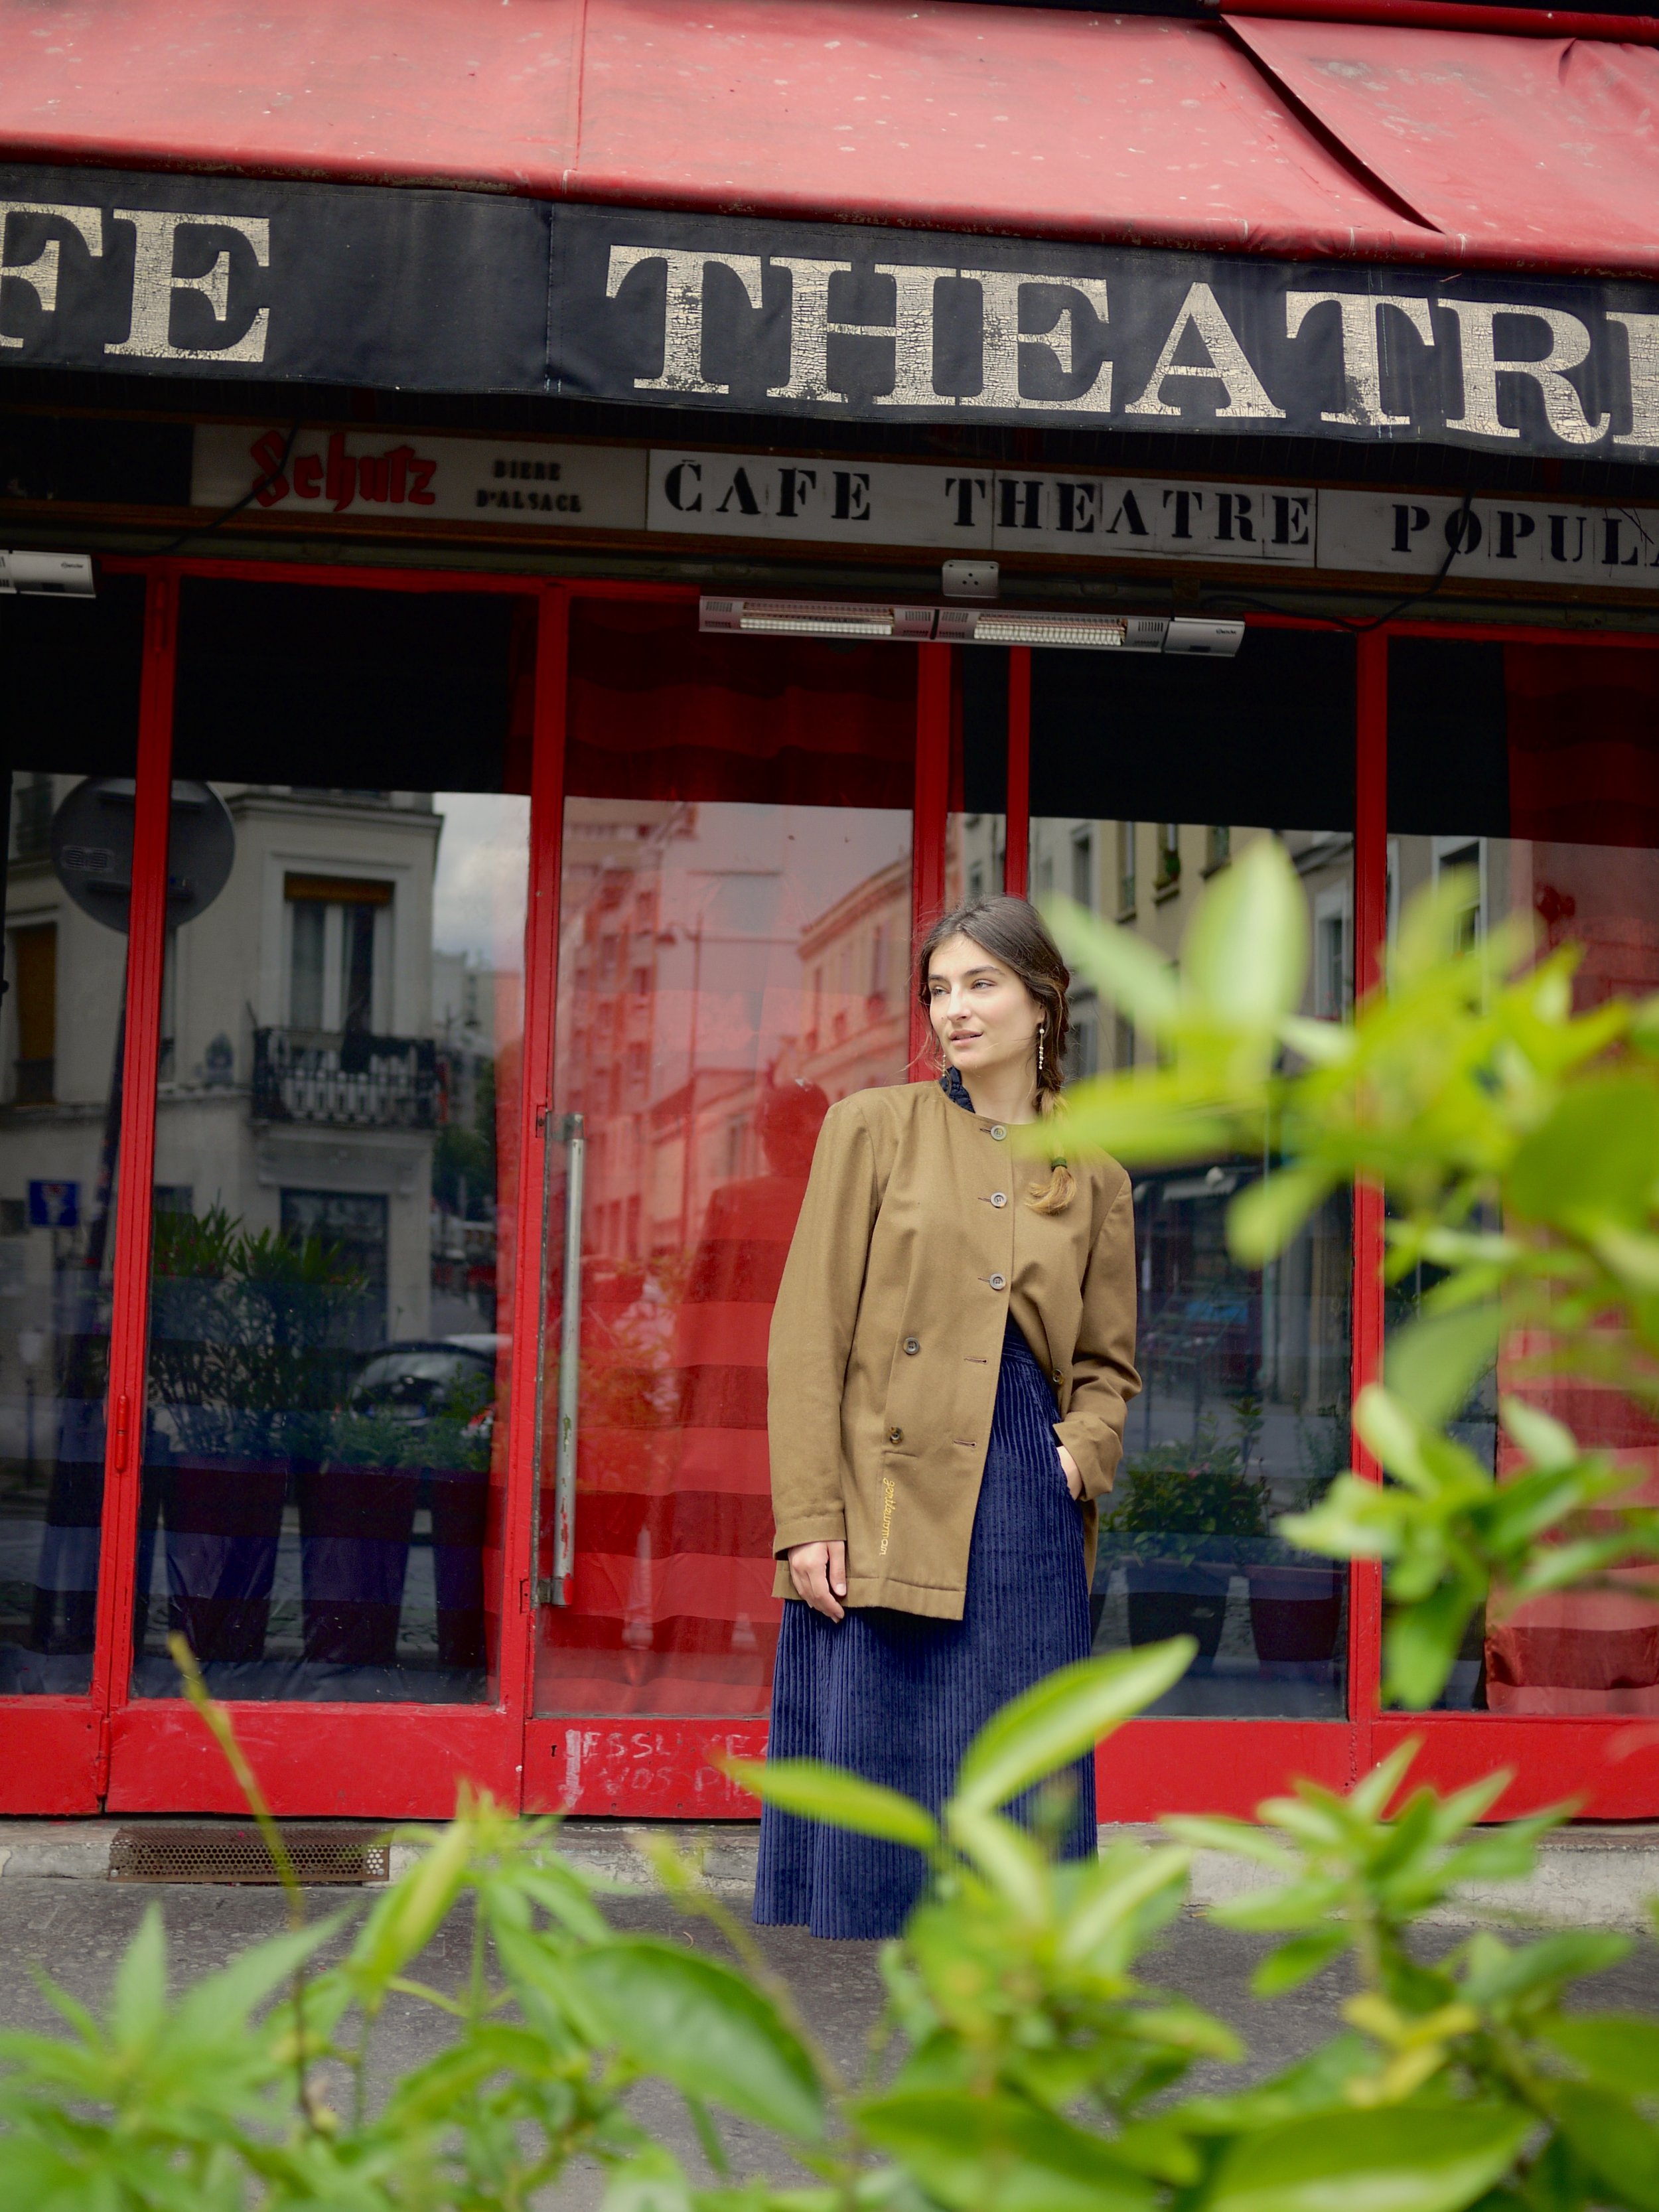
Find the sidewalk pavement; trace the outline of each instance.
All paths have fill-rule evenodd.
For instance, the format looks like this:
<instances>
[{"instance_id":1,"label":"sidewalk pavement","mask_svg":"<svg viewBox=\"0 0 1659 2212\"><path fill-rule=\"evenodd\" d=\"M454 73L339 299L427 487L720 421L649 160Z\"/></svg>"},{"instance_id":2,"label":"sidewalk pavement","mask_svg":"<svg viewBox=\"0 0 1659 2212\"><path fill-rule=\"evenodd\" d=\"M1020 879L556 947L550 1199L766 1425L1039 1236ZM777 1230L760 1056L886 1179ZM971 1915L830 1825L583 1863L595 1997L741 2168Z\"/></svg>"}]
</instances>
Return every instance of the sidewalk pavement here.
<instances>
[{"instance_id":1,"label":"sidewalk pavement","mask_svg":"<svg viewBox=\"0 0 1659 2212\"><path fill-rule=\"evenodd\" d=\"M1579 1823L1556 1832L1541 1845L1539 1869L1528 1882L1468 1888L1454 1918L1479 1920L1490 1913L1501 1920L1517 1913L1553 1925L1651 1929L1649 1900L1659 1899L1659 1822ZM160 1836L171 1828L246 1827L246 1823L146 1817L66 1820L0 1819L0 1882L40 1877L107 1882L113 1838L122 1831ZM650 1888L653 1881L623 1821L571 1820L562 1830L563 1849L576 1863L612 1880ZM684 1842L696 1841L707 1854L706 1877L720 1895L735 1897L752 1892L757 1832L753 1825L732 1823L696 1828L660 1823ZM1201 1907L1268 1880L1261 1868L1215 1853L1200 1852L1194 1865L1192 1902ZM1156 1839L1156 1827L1103 1829L1103 1840L1121 1832ZM407 1858L406 1847L394 1846L390 1857L394 1873Z\"/></svg>"}]
</instances>

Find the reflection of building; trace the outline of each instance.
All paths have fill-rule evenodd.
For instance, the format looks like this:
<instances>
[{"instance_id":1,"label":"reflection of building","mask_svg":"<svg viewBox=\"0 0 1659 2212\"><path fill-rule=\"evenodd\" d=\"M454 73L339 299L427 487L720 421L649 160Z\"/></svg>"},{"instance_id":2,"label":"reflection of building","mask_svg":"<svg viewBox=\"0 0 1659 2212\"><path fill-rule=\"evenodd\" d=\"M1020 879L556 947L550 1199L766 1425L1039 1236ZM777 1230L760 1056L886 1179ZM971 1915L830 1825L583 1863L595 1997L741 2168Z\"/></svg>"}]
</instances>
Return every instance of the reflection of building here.
<instances>
[{"instance_id":1,"label":"reflection of building","mask_svg":"<svg viewBox=\"0 0 1659 2212\"><path fill-rule=\"evenodd\" d=\"M214 907L171 936L164 986L155 1170L159 1206L178 1214L222 1207L249 1229L317 1236L342 1246L366 1278L362 1340L493 1328L495 1183L489 1136L493 1112L494 975L463 954L433 954L433 884L443 822L430 793L345 792L219 786L235 830L235 864ZM18 1231L27 1184L46 1177L77 1184L83 1218L96 1181L126 940L83 915L62 891L48 857L52 812L73 780L27 778L19 796L7 898L9 966L19 984L0 1021L4 1227ZM486 1156L469 1164L453 1133L481 1134ZM454 1261L434 1285L433 1258Z\"/></svg>"},{"instance_id":2,"label":"reflection of building","mask_svg":"<svg viewBox=\"0 0 1659 2212\"><path fill-rule=\"evenodd\" d=\"M800 939L804 1002L797 1062L786 1072L821 1085L832 1103L861 1089L891 1080L890 1070L905 1058L908 1030L908 943L910 869L908 856L862 880L806 927Z\"/></svg>"}]
</instances>

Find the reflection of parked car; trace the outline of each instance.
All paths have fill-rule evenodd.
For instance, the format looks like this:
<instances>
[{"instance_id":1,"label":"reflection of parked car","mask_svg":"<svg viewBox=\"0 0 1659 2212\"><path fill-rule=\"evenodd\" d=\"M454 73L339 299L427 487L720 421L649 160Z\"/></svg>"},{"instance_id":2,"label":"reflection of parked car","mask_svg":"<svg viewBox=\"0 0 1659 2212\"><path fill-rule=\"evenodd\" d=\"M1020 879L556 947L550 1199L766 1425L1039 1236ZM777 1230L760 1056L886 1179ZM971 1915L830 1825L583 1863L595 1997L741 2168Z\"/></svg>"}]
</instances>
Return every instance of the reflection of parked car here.
<instances>
[{"instance_id":1,"label":"reflection of parked car","mask_svg":"<svg viewBox=\"0 0 1659 2212\"><path fill-rule=\"evenodd\" d=\"M369 1358L352 1384L347 1401L349 1411L361 1414L385 1413L409 1422L425 1424L446 1416L475 1421L488 1413L495 1396L497 1352L506 1340L495 1335L477 1334L437 1340L402 1340L380 1347Z\"/></svg>"}]
</instances>

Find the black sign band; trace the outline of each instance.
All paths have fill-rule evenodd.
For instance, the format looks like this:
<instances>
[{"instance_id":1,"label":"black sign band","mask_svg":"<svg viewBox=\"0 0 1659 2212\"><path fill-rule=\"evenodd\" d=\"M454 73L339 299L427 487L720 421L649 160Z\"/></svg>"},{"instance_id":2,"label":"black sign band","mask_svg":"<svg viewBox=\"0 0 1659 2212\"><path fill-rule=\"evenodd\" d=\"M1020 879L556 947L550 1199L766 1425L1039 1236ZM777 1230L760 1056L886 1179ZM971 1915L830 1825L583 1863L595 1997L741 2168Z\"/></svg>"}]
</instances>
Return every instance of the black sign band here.
<instances>
[{"instance_id":1,"label":"black sign band","mask_svg":"<svg viewBox=\"0 0 1659 2212\"><path fill-rule=\"evenodd\" d=\"M0 362L432 391L532 392L848 422L1054 423L1138 430L1468 445L1524 454L1659 455L1659 287L1319 264L553 204L470 193L9 167L0 171Z\"/></svg>"}]
</instances>

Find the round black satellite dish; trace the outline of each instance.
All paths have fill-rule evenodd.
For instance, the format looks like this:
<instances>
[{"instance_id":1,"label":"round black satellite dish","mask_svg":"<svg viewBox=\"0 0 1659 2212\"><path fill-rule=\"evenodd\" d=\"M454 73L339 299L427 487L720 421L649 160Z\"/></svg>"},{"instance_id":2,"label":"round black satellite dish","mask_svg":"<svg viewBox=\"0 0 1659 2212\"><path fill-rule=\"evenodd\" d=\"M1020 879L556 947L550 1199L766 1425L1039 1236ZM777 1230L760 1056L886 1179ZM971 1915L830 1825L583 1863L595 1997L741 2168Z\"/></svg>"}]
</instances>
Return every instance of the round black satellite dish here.
<instances>
[{"instance_id":1,"label":"round black satellite dish","mask_svg":"<svg viewBox=\"0 0 1659 2212\"><path fill-rule=\"evenodd\" d=\"M90 778L73 787L58 808L52 822L52 854L54 870L70 899L96 921L121 932L127 930L131 888L136 787L132 779ZM220 797L204 782L177 781L172 786L169 832L167 913L169 928L194 919L205 911L225 888L234 860L235 833L230 814Z\"/></svg>"}]
</instances>

